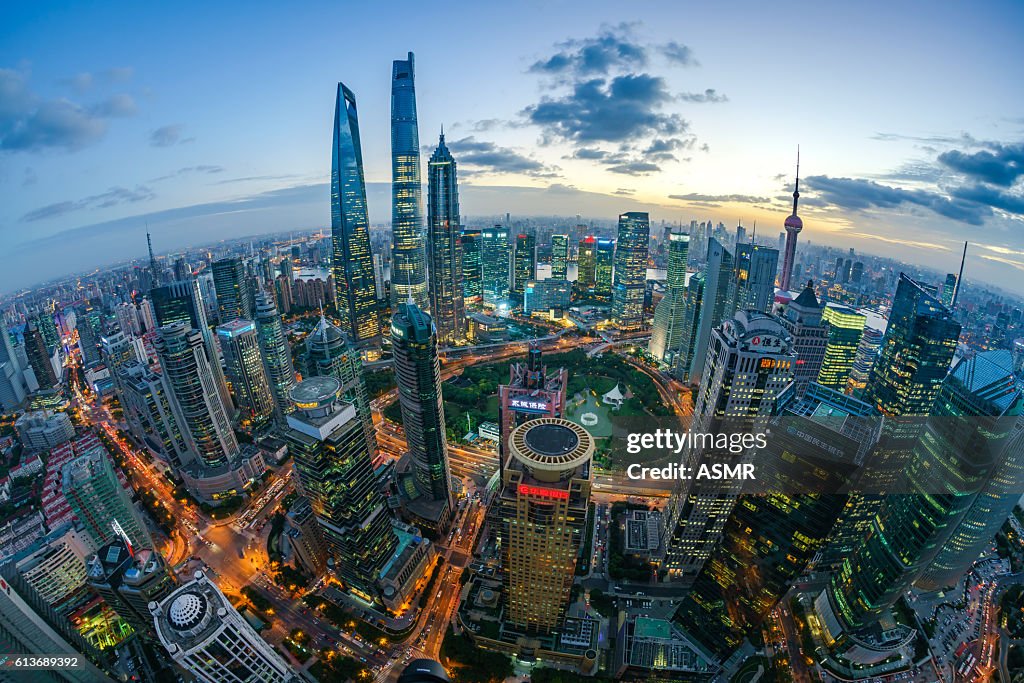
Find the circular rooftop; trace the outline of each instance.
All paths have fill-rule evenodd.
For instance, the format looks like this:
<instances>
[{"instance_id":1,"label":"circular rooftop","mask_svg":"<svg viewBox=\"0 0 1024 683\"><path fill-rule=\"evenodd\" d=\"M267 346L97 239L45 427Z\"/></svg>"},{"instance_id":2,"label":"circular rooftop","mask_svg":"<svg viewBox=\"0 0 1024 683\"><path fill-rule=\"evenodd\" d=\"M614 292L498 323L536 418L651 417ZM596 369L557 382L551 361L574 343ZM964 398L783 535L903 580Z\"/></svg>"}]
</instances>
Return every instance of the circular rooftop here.
<instances>
[{"instance_id":1,"label":"circular rooftop","mask_svg":"<svg viewBox=\"0 0 1024 683\"><path fill-rule=\"evenodd\" d=\"M562 474L570 471L586 463L592 458L594 450L593 438L585 428L564 418L544 417L526 422L512 430L509 440L513 455L530 470L531 474L540 481L558 481Z\"/></svg>"},{"instance_id":2,"label":"circular rooftop","mask_svg":"<svg viewBox=\"0 0 1024 683\"><path fill-rule=\"evenodd\" d=\"M180 630L187 630L197 625L203 618L207 610L207 603L206 598L199 594L190 592L179 594L172 602L168 611L168 618L171 625Z\"/></svg>"},{"instance_id":3,"label":"circular rooftop","mask_svg":"<svg viewBox=\"0 0 1024 683\"><path fill-rule=\"evenodd\" d=\"M306 378L293 387L289 393L289 397L299 408L306 409L322 407L330 404L335 401L341 389L341 383L335 377L321 376Z\"/></svg>"}]
</instances>

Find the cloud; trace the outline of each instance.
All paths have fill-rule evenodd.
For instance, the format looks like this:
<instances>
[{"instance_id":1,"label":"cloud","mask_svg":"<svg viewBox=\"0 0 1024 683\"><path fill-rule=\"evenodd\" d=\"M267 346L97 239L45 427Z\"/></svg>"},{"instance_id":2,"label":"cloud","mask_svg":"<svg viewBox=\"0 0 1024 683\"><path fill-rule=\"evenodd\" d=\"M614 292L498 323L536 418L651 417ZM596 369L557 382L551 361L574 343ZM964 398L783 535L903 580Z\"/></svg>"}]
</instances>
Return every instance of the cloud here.
<instances>
[{"instance_id":1,"label":"cloud","mask_svg":"<svg viewBox=\"0 0 1024 683\"><path fill-rule=\"evenodd\" d=\"M120 67L115 67L108 69L102 73L103 78L109 82L118 83L123 83L131 80L134 75L134 68L125 66Z\"/></svg>"},{"instance_id":2,"label":"cloud","mask_svg":"<svg viewBox=\"0 0 1024 683\"><path fill-rule=\"evenodd\" d=\"M685 195L677 194L668 195L670 199L692 202L707 202L746 203L757 204L770 203L770 199L766 197L740 194L735 194L715 195L696 193L683 194Z\"/></svg>"},{"instance_id":3,"label":"cloud","mask_svg":"<svg viewBox=\"0 0 1024 683\"><path fill-rule=\"evenodd\" d=\"M151 132L149 137L150 145L156 147L168 147L193 141L195 138L182 138L182 132L185 127L181 124L169 124L156 129Z\"/></svg>"},{"instance_id":4,"label":"cloud","mask_svg":"<svg viewBox=\"0 0 1024 683\"><path fill-rule=\"evenodd\" d=\"M634 161L625 163L609 166L607 170L620 174L637 176L648 175L660 170L660 166L654 163L639 161Z\"/></svg>"},{"instance_id":5,"label":"cloud","mask_svg":"<svg viewBox=\"0 0 1024 683\"><path fill-rule=\"evenodd\" d=\"M683 93L677 96L679 100L694 103L720 103L729 101L727 96L719 93L714 89L709 88L702 93Z\"/></svg>"},{"instance_id":6,"label":"cloud","mask_svg":"<svg viewBox=\"0 0 1024 683\"><path fill-rule=\"evenodd\" d=\"M173 172L168 174L151 179L149 182L158 182L177 177L194 174L215 174L223 172L225 170L222 166L216 165L197 165L180 168Z\"/></svg>"},{"instance_id":7,"label":"cloud","mask_svg":"<svg viewBox=\"0 0 1024 683\"><path fill-rule=\"evenodd\" d=\"M552 75L572 74L579 75L607 74L614 69L630 69L644 67L647 62L647 49L632 39L631 24L621 24L615 27L604 27L597 37L578 40L572 39L559 44L559 50L548 58L535 62L530 68L530 72Z\"/></svg>"},{"instance_id":8,"label":"cloud","mask_svg":"<svg viewBox=\"0 0 1024 683\"><path fill-rule=\"evenodd\" d=\"M47 205L31 211L21 217L22 221L31 222L58 217L69 213L86 209L96 209L109 208L120 204L137 203L152 200L156 195L151 189L145 186L140 185L132 189L121 187L113 187L102 193L75 200L67 200Z\"/></svg>"},{"instance_id":9,"label":"cloud","mask_svg":"<svg viewBox=\"0 0 1024 683\"><path fill-rule=\"evenodd\" d=\"M0 151L35 151L52 148L75 151L96 142L105 135L109 118L133 116L137 111L137 106L129 94L115 94L97 103L86 106L64 98L46 99L32 92L24 75L12 69L0 69ZM91 88L92 76L87 74L80 74L67 81L70 86L86 89Z\"/></svg>"},{"instance_id":10,"label":"cloud","mask_svg":"<svg viewBox=\"0 0 1024 683\"><path fill-rule=\"evenodd\" d=\"M22 187L28 187L37 184L38 180L38 177L35 171L32 167L26 167L24 171L22 183L21 182Z\"/></svg>"},{"instance_id":11,"label":"cloud","mask_svg":"<svg viewBox=\"0 0 1024 683\"><path fill-rule=\"evenodd\" d=\"M663 79L646 74L627 74L609 80L595 79L575 84L571 93L559 98L545 98L539 103L528 107L522 112L530 122L538 126L549 136L575 142L628 141L652 134L676 135L686 131L689 125L679 114L660 112L665 102L672 100Z\"/></svg>"},{"instance_id":12,"label":"cloud","mask_svg":"<svg viewBox=\"0 0 1024 683\"><path fill-rule=\"evenodd\" d=\"M571 158L586 160L600 160L605 158L609 155L607 151L596 148L580 148L575 151Z\"/></svg>"},{"instance_id":13,"label":"cloud","mask_svg":"<svg viewBox=\"0 0 1024 683\"><path fill-rule=\"evenodd\" d=\"M534 159L508 148L501 147L492 142L479 140L472 136L449 142L448 144L458 165L474 167L481 171L500 174L509 173L521 173L539 177L553 177L556 170Z\"/></svg>"},{"instance_id":14,"label":"cloud","mask_svg":"<svg viewBox=\"0 0 1024 683\"><path fill-rule=\"evenodd\" d=\"M687 46L671 40L670 42L660 47L660 51L667 60L674 64L685 66L699 66L699 62L694 58L693 51Z\"/></svg>"},{"instance_id":15,"label":"cloud","mask_svg":"<svg viewBox=\"0 0 1024 683\"><path fill-rule=\"evenodd\" d=\"M630 196L635 194L635 190L628 188L617 188L613 194L621 196Z\"/></svg>"},{"instance_id":16,"label":"cloud","mask_svg":"<svg viewBox=\"0 0 1024 683\"><path fill-rule=\"evenodd\" d=\"M953 171L964 175L973 180L1003 187L1009 187L1024 175L1024 143L1006 145L998 143L985 143L989 148L973 153L966 153L960 150L951 150L941 153L937 158L938 162Z\"/></svg>"},{"instance_id":17,"label":"cloud","mask_svg":"<svg viewBox=\"0 0 1024 683\"><path fill-rule=\"evenodd\" d=\"M911 240L899 238L886 237L871 233L857 232L851 232L847 236L879 241L890 244L915 248L944 251L952 251L948 246L932 242Z\"/></svg>"},{"instance_id":18,"label":"cloud","mask_svg":"<svg viewBox=\"0 0 1024 683\"><path fill-rule=\"evenodd\" d=\"M980 204L1024 217L1024 197L1019 194L1013 194L994 188L982 185L956 187L950 191L951 195L958 199Z\"/></svg>"},{"instance_id":19,"label":"cloud","mask_svg":"<svg viewBox=\"0 0 1024 683\"><path fill-rule=\"evenodd\" d=\"M892 209L907 205L923 207L943 216L972 225L980 225L993 214L991 208L975 201L947 197L938 193L925 190L906 190L885 185L868 180L822 176L809 176L805 182L824 200L841 208L860 211L876 208Z\"/></svg>"},{"instance_id":20,"label":"cloud","mask_svg":"<svg viewBox=\"0 0 1024 683\"><path fill-rule=\"evenodd\" d=\"M92 73L83 72L67 78L62 79L58 82L69 87L77 93L81 94L86 92L92 88L95 80Z\"/></svg>"}]
</instances>

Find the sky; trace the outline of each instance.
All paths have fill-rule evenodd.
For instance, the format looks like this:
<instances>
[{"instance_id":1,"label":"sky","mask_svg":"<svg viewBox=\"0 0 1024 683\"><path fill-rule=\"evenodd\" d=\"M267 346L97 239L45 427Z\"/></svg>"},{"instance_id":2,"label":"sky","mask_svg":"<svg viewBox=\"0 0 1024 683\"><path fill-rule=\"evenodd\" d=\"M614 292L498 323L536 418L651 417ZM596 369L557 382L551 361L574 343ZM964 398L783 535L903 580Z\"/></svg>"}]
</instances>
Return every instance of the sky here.
<instances>
[{"instance_id":1,"label":"sky","mask_svg":"<svg viewBox=\"0 0 1024 683\"><path fill-rule=\"evenodd\" d=\"M357 96L371 222L390 221L390 62L414 51L421 142L428 157L442 126L458 165L464 222L495 214L584 216L612 221L623 210L649 210L653 223L711 219L776 236L791 208L797 145L801 156L801 239L890 256L945 271L956 271L963 239L972 241L965 277L1024 293L1024 67L1024 2L828 2L675 2L218 3L20 3L6 8L0 31L0 254L0 293L144 254L147 225L158 253L250 234L328 227L330 146L336 82L344 81Z\"/></svg>"}]
</instances>

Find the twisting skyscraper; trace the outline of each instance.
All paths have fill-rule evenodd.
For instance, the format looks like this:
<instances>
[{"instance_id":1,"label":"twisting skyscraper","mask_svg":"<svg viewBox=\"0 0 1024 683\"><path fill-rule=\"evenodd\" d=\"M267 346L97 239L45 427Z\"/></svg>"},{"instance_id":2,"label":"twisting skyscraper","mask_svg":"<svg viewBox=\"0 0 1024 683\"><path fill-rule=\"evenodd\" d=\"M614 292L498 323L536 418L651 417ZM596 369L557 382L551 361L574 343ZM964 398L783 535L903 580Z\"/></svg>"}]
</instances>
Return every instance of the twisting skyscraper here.
<instances>
[{"instance_id":1,"label":"twisting skyscraper","mask_svg":"<svg viewBox=\"0 0 1024 683\"><path fill-rule=\"evenodd\" d=\"M344 84L338 83L332 150L331 205L333 260L332 266L337 295L337 307L353 342L361 348L378 345L380 341L380 326L369 232L365 185L355 96Z\"/></svg>"},{"instance_id":2,"label":"twisting skyscraper","mask_svg":"<svg viewBox=\"0 0 1024 683\"><path fill-rule=\"evenodd\" d=\"M799 196L799 150L798 148L796 178L793 196L793 212L784 222L786 233L783 264L780 279L780 289L789 290L792 273L795 261L795 255L797 243L797 236L803 227L802 220L797 214L797 208Z\"/></svg>"},{"instance_id":3,"label":"twisting skyscraper","mask_svg":"<svg viewBox=\"0 0 1024 683\"><path fill-rule=\"evenodd\" d=\"M449 343L463 338L465 333L465 310L462 280L462 246L460 236L460 222L456 163L447 147L442 132L439 142L428 163L428 240L430 252L430 278L429 283L430 307L439 342Z\"/></svg>"},{"instance_id":4,"label":"twisting skyscraper","mask_svg":"<svg viewBox=\"0 0 1024 683\"><path fill-rule=\"evenodd\" d=\"M410 297L425 311L428 307L426 272L426 253L422 217L420 157L415 87L414 55L409 51L407 60L395 60L393 64L391 102L392 202L392 232L393 252L391 276L391 301L393 309Z\"/></svg>"},{"instance_id":5,"label":"twisting skyscraper","mask_svg":"<svg viewBox=\"0 0 1024 683\"><path fill-rule=\"evenodd\" d=\"M282 424L285 418L295 408L288 394L296 381L290 346L284 330L281 317L271 296L261 292L256 297L256 328L266 372L275 403L275 419Z\"/></svg>"}]
</instances>

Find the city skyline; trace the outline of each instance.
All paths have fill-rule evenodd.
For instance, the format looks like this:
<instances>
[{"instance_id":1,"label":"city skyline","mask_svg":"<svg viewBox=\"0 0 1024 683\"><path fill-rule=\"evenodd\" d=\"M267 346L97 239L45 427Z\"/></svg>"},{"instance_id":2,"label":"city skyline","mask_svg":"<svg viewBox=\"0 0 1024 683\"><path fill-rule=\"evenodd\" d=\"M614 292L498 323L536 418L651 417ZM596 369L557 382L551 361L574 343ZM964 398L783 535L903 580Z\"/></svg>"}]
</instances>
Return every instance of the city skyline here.
<instances>
[{"instance_id":1,"label":"city skyline","mask_svg":"<svg viewBox=\"0 0 1024 683\"><path fill-rule=\"evenodd\" d=\"M7 202L0 216L0 235L18 266L5 271L0 288L7 291L76 270L58 245L72 245L81 266L144 255L138 245L148 222L160 252L222 236L325 227L328 164L319 137L331 114L329 88L345 79L361 102L370 223L388 222L391 209L387 67L396 55L417 52L420 123L429 132L444 124L463 177L463 212L469 220L521 207L519 215L581 215L610 218L629 210L648 210L654 222L710 218L726 222L761 223L764 236L774 235L789 212L794 146L802 144L801 240L885 253L951 271L963 232L979 236L968 258L967 278L1020 288L1024 246L1018 234L1022 207L1019 95L1000 84L998 66L1013 59L1016 42L998 38L1021 8L993 2L977 10L934 10L912 18L936 40L971 40L971 51L939 52L925 38L901 33L898 26L913 10L876 6L859 15L750 6L742 23L704 9L684 18L651 6L623 25L620 10L598 5L590 24L567 31L546 27L489 53L488 65L471 65L406 29L386 31L387 40L348 52L330 48L327 59L308 59L326 37L311 28L333 12L319 6L292 12L278 29L288 46L310 37L295 54L272 64L244 50L250 61L213 62L186 94L167 70L175 60L139 45L134 35L90 52L90 65L74 63L59 51L43 55L39 47L64 36L84 19L73 10L48 14L45 32L31 9L9 22L0 56L0 186ZM802 56L758 48L757 34L773 30L799 35ZM380 22L357 11L346 14L358 41L375 34ZM465 11L458 21L526 21L493 9ZM858 27L878 33L872 50L861 50ZM266 11L255 11L242 28L270 25ZM213 16L196 37L207 38L227 17ZM941 86L957 81L963 95L950 101ZM184 56L186 66L209 57L205 48ZM568 8L544 7L540 16L555 20ZM178 19L159 15L159 31L172 30ZM245 126L236 126L234 107L245 107ZM261 87L241 89L259 70ZM256 152L240 135L261 139ZM912 85L899 76L910 69L917 75ZM155 19L138 9L128 20ZM468 31L472 43L492 37ZM379 64L380 76L363 64Z\"/></svg>"}]
</instances>

